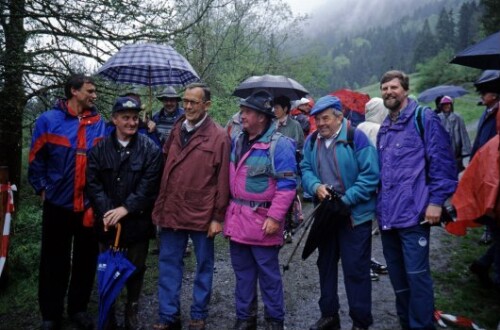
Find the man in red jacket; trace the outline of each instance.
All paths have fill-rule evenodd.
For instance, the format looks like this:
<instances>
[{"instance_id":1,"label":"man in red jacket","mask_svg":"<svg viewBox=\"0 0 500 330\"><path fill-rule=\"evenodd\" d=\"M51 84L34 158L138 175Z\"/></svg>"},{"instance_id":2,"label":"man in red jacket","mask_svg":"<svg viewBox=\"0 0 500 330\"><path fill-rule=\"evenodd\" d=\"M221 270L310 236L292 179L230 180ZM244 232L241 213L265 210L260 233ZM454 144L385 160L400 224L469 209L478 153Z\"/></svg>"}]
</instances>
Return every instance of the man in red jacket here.
<instances>
[{"instance_id":1,"label":"man in red jacket","mask_svg":"<svg viewBox=\"0 0 500 330\"><path fill-rule=\"evenodd\" d=\"M197 264L193 290L193 301L191 307L191 319L188 329L193 330L205 329L206 319L208 315L208 306L211 294L214 263L214 237L222 231L222 224L229 199L229 163L230 143L228 133L208 116L208 111L211 105L210 90L205 84L192 84L187 86L182 100L185 113L176 123L163 147L165 163L159 194L153 212L153 222L160 227L159 282L159 322L155 325L155 329L181 329L179 296L181 288L183 272L183 255L189 238L193 240Z\"/></svg>"}]
</instances>

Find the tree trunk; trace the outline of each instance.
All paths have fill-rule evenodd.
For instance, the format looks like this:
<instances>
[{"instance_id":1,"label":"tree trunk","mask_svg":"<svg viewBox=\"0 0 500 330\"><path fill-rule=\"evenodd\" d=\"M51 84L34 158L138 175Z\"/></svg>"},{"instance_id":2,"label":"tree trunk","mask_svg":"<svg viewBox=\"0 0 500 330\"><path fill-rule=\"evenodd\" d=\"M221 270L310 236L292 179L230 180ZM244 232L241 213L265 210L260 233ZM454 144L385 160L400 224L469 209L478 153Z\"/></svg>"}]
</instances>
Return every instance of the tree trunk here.
<instances>
[{"instance_id":1,"label":"tree trunk","mask_svg":"<svg viewBox=\"0 0 500 330\"><path fill-rule=\"evenodd\" d=\"M0 99L2 102L0 120L0 166L7 166L9 170L11 182L20 185L22 162L22 129L23 111L25 103L25 94L23 86L23 66L25 59L24 49L26 42L26 34L24 28L24 10L25 0L11 0L8 5L9 7L9 15L8 20L2 21L5 34L4 72L3 77L4 86L0 93Z\"/></svg>"}]
</instances>

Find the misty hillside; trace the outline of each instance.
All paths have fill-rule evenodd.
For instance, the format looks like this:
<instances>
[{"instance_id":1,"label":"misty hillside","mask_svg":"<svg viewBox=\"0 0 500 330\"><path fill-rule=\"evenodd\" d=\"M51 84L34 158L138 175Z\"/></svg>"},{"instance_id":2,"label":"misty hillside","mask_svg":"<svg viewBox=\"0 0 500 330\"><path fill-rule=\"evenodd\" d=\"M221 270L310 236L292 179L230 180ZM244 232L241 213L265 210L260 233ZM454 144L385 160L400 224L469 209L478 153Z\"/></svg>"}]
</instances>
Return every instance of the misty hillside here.
<instances>
[{"instance_id":1,"label":"misty hillside","mask_svg":"<svg viewBox=\"0 0 500 330\"><path fill-rule=\"evenodd\" d=\"M344 87L357 88L377 81L382 73L391 69L399 69L410 73L415 72L417 66L445 51L451 54L472 43L477 38L479 31L479 22L482 11L478 0L423 0L419 1L405 0L335 0L314 10L308 25L305 29L305 40L291 50L292 56L307 56L317 59L324 70L323 74L328 81L326 91Z\"/></svg>"}]
</instances>

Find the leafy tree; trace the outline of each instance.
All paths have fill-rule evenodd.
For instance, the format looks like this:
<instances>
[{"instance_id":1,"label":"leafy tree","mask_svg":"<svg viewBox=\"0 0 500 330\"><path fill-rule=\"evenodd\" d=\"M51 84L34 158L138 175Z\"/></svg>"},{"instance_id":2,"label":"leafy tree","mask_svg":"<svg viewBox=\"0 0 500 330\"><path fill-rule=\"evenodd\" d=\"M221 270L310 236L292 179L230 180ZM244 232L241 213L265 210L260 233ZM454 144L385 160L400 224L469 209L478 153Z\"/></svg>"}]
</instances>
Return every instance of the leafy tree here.
<instances>
[{"instance_id":1,"label":"leafy tree","mask_svg":"<svg viewBox=\"0 0 500 330\"><path fill-rule=\"evenodd\" d=\"M416 88L417 91L421 91L442 84L460 84L472 81L478 77L478 70L458 65L450 64L449 61L453 57L454 51L451 47L447 47L438 53L438 55L422 63L417 65L417 70L420 78Z\"/></svg>"},{"instance_id":2,"label":"leafy tree","mask_svg":"<svg viewBox=\"0 0 500 330\"><path fill-rule=\"evenodd\" d=\"M448 11L444 7L440 13L436 26L436 39L438 47L443 48L447 46L454 46L456 37L455 36L455 24L453 18L453 14L452 10Z\"/></svg>"},{"instance_id":3,"label":"leafy tree","mask_svg":"<svg viewBox=\"0 0 500 330\"><path fill-rule=\"evenodd\" d=\"M38 0L34 1L16 0L1 0L0 5L0 43L3 69L0 73L0 98L4 101L2 110L5 115L0 116L0 165L7 165L10 171L12 182L20 183L22 126L24 106L30 98L44 94L49 90L61 87L63 79L68 73L95 63L102 63L107 56L113 53L124 44L142 40L156 40L160 42L168 42L173 36L184 33L190 27L201 19L214 0L185 0L175 1L175 11L169 2L132 0L118 1L86 0L75 1L69 0ZM199 9L193 12L192 8Z\"/></svg>"},{"instance_id":4,"label":"leafy tree","mask_svg":"<svg viewBox=\"0 0 500 330\"><path fill-rule=\"evenodd\" d=\"M479 29L479 17L480 13L478 5L474 1L465 3L460 7L459 16L458 26L457 41L457 45L456 49L461 50L472 44Z\"/></svg>"},{"instance_id":5,"label":"leafy tree","mask_svg":"<svg viewBox=\"0 0 500 330\"><path fill-rule=\"evenodd\" d=\"M422 29L416 38L415 42L415 46L413 56L413 62L415 65L429 59L434 56L437 52L438 45L435 37L430 28L429 21L425 19Z\"/></svg>"},{"instance_id":6,"label":"leafy tree","mask_svg":"<svg viewBox=\"0 0 500 330\"><path fill-rule=\"evenodd\" d=\"M481 4L484 8L482 23L485 31L487 35L494 33L499 31L500 27L500 1L496 0L481 0Z\"/></svg>"}]
</instances>

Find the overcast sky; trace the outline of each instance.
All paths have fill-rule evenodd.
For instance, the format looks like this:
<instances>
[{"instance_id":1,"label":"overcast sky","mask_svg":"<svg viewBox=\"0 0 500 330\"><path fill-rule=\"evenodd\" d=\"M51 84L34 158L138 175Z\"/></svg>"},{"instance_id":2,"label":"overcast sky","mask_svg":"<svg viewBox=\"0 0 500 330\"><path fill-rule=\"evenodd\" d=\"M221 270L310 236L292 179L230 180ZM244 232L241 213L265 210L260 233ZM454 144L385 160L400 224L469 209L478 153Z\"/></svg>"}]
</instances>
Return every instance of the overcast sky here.
<instances>
[{"instance_id":1,"label":"overcast sky","mask_svg":"<svg viewBox=\"0 0 500 330\"><path fill-rule=\"evenodd\" d=\"M289 3L294 13L301 13L305 14L306 13L310 14L311 10L312 9L313 9L319 5L328 1L329 0L285 0L285 2Z\"/></svg>"}]
</instances>

